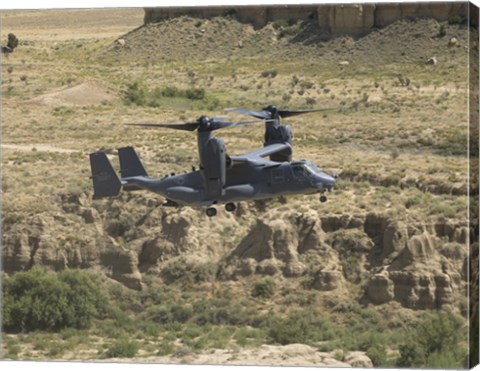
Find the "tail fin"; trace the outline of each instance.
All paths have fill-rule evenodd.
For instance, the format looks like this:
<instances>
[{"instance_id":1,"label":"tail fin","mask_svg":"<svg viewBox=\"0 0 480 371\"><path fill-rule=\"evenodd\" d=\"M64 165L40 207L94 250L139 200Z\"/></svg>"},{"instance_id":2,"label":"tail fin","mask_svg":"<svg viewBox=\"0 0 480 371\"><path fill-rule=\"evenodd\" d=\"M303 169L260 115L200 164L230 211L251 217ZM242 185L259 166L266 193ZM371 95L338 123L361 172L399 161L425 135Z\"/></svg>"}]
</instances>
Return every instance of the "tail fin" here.
<instances>
[{"instance_id":1,"label":"tail fin","mask_svg":"<svg viewBox=\"0 0 480 371\"><path fill-rule=\"evenodd\" d=\"M118 150L118 154L120 163L121 170L120 170L122 178L125 178L139 176L148 176L148 175L144 167L135 151L133 147L123 147Z\"/></svg>"},{"instance_id":2,"label":"tail fin","mask_svg":"<svg viewBox=\"0 0 480 371\"><path fill-rule=\"evenodd\" d=\"M109 160L104 152L96 152L90 154L90 160L94 192L93 198L96 199L104 197L115 196L119 194L121 187L121 182L114 170Z\"/></svg>"}]
</instances>

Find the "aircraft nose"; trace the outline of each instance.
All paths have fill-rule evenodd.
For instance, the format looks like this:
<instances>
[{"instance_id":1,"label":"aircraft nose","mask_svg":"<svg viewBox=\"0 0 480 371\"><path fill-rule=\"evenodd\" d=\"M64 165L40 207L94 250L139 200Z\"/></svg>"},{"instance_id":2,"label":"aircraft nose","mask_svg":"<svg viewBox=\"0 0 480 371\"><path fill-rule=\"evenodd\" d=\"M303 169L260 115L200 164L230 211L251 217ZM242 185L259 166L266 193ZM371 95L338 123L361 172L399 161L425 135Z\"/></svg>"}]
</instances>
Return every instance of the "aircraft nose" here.
<instances>
[{"instance_id":1,"label":"aircraft nose","mask_svg":"<svg viewBox=\"0 0 480 371\"><path fill-rule=\"evenodd\" d=\"M336 182L336 181L335 177L332 176L322 172L321 171L318 175L317 173L317 183L319 187L323 188L327 188L329 189L335 186Z\"/></svg>"}]
</instances>

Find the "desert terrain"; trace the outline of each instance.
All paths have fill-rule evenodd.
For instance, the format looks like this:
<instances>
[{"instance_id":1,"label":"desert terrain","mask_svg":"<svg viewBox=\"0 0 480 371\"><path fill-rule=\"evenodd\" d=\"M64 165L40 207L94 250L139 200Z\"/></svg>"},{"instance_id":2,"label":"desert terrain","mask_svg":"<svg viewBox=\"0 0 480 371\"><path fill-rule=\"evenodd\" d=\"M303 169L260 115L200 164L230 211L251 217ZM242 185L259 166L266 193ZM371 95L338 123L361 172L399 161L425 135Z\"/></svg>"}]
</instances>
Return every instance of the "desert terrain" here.
<instances>
[{"instance_id":1,"label":"desert terrain","mask_svg":"<svg viewBox=\"0 0 480 371\"><path fill-rule=\"evenodd\" d=\"M207 19L181 17L143 26L143 9L99 9L89 10L14 11L1 13L3 43L11 32L20 40L17 49L1 56L2 244L4 315L2 358L28 360L56 359L180 363L387 367L463 367L467 356L468 280L468 29L460 19L442 22L427 18L402 20L357 39L343 35L330 39L321 33L314 21L277 21L257 30L229 15ZM238 107L258 109L270 104L293 109L328 108L324 111L286 120L293 129L293 158L310 160L327 173L338 174L337 185L325 204L313 195L240 203L233 214L219 207L218 216L209 219L201 208L163 208L163 198L147 192L122 193L118 198L93 201L88 153L105 150L118 169L117 148L133 145L152 177L185 171L198 163L195 134L125 126L137 122L161 123L191 121L202 115L226 116L225 108ZM20 283L38 278L60 290L63 284L86 281L98 296L85 322L67 325L42 319L17 321L24 307L36 308L41 293L28 301ZM229 154L245 153L263 145L263 124L220 130ZM245 120L245 116L227 113L232 120Z\"/></svg>"}]
</instances>

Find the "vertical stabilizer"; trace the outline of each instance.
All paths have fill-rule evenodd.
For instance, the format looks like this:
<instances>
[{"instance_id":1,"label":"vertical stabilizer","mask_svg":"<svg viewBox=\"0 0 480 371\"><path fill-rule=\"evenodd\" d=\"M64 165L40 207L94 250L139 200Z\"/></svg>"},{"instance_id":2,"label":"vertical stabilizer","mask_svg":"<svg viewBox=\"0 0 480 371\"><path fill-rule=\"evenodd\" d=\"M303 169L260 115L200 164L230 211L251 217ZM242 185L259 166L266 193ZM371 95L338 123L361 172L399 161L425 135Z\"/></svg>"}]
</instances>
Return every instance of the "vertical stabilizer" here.
<instances>
[{"instance_id":1,"label":"vertical stabilizer","mask_svg":"<svg viewBox=\"0 0 480 371\"><path fill-rule=\"evenodd\" d=\"M120 172L122 178L126 178L138 176L148 176L146 171L138 156L135 151L133 147L123 147L118 150L118 154L120 163L120 168L121 168Z\"/></svg>"},{"instance_id":2,"label":"vertical stabilizer","mask_svg":"<svg viewBox=\"0 0 480 371\"><path fill-rule=\"evenodd\" d=\"M121 182L114 170L108 158L104 152L96 152L90 154L90 160L94 192L93 198L96 199L104 197L116 196L119 194L121 187Z\"/></svg>"}]
</instances>

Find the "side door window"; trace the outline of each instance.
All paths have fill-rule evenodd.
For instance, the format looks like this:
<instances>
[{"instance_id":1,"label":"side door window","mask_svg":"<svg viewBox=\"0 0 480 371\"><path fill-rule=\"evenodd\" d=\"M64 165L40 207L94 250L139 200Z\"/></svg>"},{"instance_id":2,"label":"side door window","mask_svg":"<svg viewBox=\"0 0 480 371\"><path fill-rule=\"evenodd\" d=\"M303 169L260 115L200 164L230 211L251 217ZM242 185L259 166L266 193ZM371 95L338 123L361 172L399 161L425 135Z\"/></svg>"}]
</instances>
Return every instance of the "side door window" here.
<instances>
[{"instance_id":1,"label":"side door window","mask_svg":"<svg viewBox=\"0 0 480 371\"><path fill-rule=\"evenodd\" d=\"M305 171L304 167L300 165L297 165L292 167L292 171L295 178L305 178Z\"/></svg>"}]
</instances>

